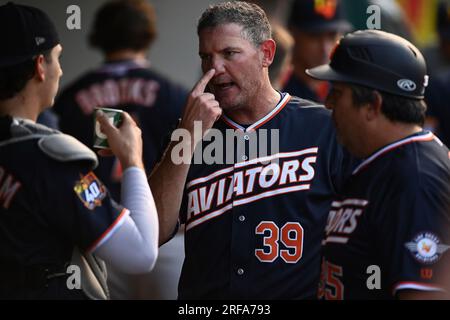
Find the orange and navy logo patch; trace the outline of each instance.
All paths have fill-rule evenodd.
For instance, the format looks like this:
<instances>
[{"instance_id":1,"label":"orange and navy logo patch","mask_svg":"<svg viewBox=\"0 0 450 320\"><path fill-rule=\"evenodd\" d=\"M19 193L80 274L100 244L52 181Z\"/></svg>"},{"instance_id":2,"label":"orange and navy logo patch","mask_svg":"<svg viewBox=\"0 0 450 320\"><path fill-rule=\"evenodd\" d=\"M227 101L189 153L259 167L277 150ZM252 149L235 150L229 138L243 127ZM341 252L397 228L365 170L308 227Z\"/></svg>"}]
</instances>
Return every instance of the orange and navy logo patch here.
<instances>
[{"instance_id":1,"label":"orange and navy logo patch","mask_svg":"<svg viewBox=\"0 0 450 320\"><path fill-rule=\"evenodd\" d=\"M99 180L93 172L91 172L86 175L76 182L74 189L75 192L85 207L92 211L95 207L102 205L102 201L106 195L106 188L103 183Z\"/></svg>"},{"instance_id":2,"label":"orange and navy logo patch","mask_svg":"<svg viewBox=\"0 0 450 320\"><path fill-rule=\"evenodd\" d=\"M326 19L331 19L335 16L337 4L337 0L315 0L314 3L314 9L316 13L322 16Z\"/></svg>"}]
</instances>

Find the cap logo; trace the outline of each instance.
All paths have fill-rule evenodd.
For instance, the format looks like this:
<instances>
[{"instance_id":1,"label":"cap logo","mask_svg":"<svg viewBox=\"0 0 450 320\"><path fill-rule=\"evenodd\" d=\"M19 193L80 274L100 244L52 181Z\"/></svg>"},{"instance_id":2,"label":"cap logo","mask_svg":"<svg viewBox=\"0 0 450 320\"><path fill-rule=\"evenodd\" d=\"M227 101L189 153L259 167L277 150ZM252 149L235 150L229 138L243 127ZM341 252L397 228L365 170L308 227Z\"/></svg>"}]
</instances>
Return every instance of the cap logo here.
<instances>
[{"instance_id":1,"label":"cap logo","mask_svg":"<svg viewBox=\"0 0 450 320\"><path fill-rule=\"evenodd\" d=\"M406 79L401 79L397 81L397 84L399 88L405 91L411 92L415 90L417 86L416 85L412 80Z\"/></svg>"},{"instance_id":2,"label":"cap logo","mask_svg":"<svg viewBox=\"0 0 450 320\"><path fill-rule=\"evenodd\" d=\"M46 39L42 37L35 37L35 41L37 46L39 46L44 43L45 43Z\"/></svg>"},{"instance_id":3,"label":"cap logo","mask_svg":"<svg viewBox=\"0 0 450 320\"><path fill-rule=\"evenodd\" d=\"M315 0L314 3L314 9L317 14L322 16L327 19L331 19L335 16L337 4L336 0Z\"/></svg>"}]
</instances>

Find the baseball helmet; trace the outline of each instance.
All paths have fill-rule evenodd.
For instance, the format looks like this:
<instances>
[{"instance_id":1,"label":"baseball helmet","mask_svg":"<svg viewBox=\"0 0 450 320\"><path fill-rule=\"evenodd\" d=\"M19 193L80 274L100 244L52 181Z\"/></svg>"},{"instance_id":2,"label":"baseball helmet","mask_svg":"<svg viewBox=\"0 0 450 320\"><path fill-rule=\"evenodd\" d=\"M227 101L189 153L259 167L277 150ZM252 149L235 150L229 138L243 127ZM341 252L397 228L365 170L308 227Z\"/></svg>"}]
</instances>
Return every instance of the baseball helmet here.
<instances>
[{"instance_id":1,"label":"baseball helmet","mask_svg":"<svg viewBox=\"0 0 450 320\"><path fill-rule=\"evenodd\" d=\"M426 64L424 58L418 49L408 41L393 34L377 30L364 30L347 34L339 41L331 55L331 63L306 70L307 74L314 78L321 80L345 82L360 85L396 95L414 99L423 99L428 80L426 73Z\"/></svg>"}]
</instances>

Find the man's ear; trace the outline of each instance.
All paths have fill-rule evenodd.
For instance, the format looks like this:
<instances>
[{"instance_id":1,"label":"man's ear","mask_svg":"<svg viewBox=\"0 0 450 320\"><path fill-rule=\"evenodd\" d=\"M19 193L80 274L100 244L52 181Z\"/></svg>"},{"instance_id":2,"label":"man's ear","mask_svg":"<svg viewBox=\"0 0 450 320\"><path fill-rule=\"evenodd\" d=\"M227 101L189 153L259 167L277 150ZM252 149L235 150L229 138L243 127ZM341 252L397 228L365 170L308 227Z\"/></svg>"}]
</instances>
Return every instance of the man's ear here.
<instances>
[{"instance_id":1,"label":"man's ear","mask_svg":"<svg viewBox=\"0 0 450 320\"><path fill-rule=\"evenodd\" d=\"M374 98L373 102L368 104L368 109L366 115L366 119L370 121L375 120L381 116L382 116L382 106L383 100L381 94L377 91L373 91Z\"/></svg>"},{"instance_id":2,"label":"man's ear","mask_svg":"<svg viewBox=\"0 0 450 320\"><path fill-rule=\"evenodd\" d=\"M269 40L265 40L260 46L263 54L263 58L262 63L263 67L269 67L272 63L275 55L276 49L276 44L274 40L272 39L267 39Z\"/></svg>"},{"instance_id":3,"label":"man's ear","mask_svg":"<svg viewBox=\"0 0 450 320\"><path fill-rule=\"evenodd\" d=\"M36 58L35 63L35 76L39 79L37 80L44 81L45 79L45 59L43 55L41 54Z\"/></svg>"}]
</instances>

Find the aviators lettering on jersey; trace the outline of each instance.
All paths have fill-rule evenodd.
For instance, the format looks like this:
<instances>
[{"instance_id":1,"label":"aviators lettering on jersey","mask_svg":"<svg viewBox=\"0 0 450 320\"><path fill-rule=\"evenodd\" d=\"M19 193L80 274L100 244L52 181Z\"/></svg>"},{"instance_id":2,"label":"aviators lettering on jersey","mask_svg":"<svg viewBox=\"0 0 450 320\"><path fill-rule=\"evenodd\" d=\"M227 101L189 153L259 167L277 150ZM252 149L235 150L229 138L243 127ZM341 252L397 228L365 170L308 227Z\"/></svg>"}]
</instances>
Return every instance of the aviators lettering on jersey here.
<instances>
[{"instance_id":1,"label":"aviators lettering on jersey","mask_svg":"<svg viewBox=\"0 0 450 320\"><path fill-rule=\"evenodd\" d=\"M358 224L358 220L363 213L365 208L368 204L368 201L363 199L346 199L343 201L336 201L332 202L332 207L329 214L326 229L325 228L326 238L322 243L323 245L330 242L337 243L347 243L350 235L354 232Z\"/></svg>"},{"instance_id":2,"label":"aviators lettering on jersey","mask_svg":"<svg viewBox=\"0 0 450 320\"><path fill-rule=\"evenodd\" d=\"M314 166L317 158L318 148L314 147L294 152L281 153L267 157L254 159L250 161L238 163L233 166L219 170L207 176L192 180L187 183L188 196L187 209L187 230L192 228L210 219L220 216L232 208L265 198L302 190L309 190L311 182L314 178L315 174ZM262 165L273 158L277 158L279 162Z\"/></svg>"}]
</instances>

